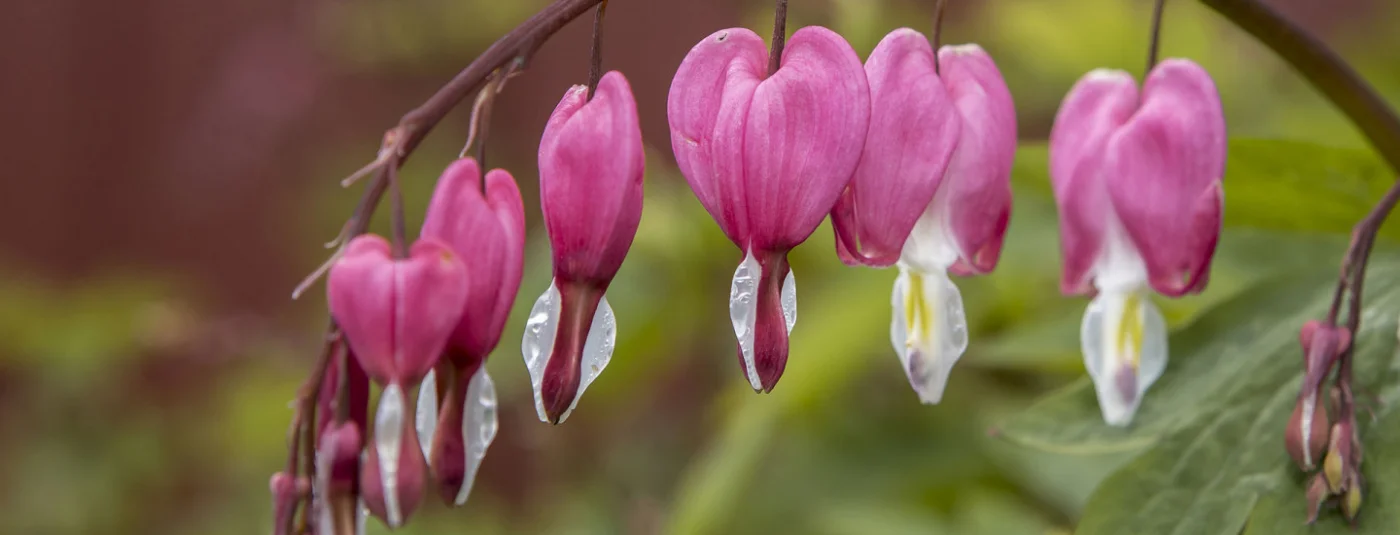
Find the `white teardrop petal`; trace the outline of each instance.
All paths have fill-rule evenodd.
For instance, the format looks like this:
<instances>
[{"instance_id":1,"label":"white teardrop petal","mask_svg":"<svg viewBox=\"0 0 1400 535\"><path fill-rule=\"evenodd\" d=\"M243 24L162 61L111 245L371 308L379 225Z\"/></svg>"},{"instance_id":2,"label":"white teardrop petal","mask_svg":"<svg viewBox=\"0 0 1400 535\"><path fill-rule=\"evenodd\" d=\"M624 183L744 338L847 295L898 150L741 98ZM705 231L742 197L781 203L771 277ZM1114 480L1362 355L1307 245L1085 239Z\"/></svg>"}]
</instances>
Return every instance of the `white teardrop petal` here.
<instances>
[{"instance_id":1,"label":"white teardrop petal","mask_svg":"<svg viewBox=\"0 0 1400 535\"><path fill-rule=\"evenodd\" d=\"M435 376L435 370L430 370L420 385L415 416L415 426L420 439L420 446L425 458L429 458L437 421L438 408L437 391Z\"/></svg>"},{"instance_id":2,"label":"white teardrop petal","mask_svg":"<svg viewBox=\"0 0 1400 535\"><path fill-rule=\"evenodd\" d=\"M754 332L757 310L757 291L761 267L750 251L736 270L731 285L729 304L732 325L739 343L746 375L754 391L762 391L762 386L756 367L754 351ZM795 322L795 286L794 284L793 305L793 315L790 322Z\"/></svg>"},{"instance_id":3,"label":"white teardrop petal","mask_svg":"<svg viewBox=\"0 0 1400 535\"><path fill-rule=\"evenodd\" d=\"M1146 392L1164 371L1168 355L1166 324L1158 309L1149 299L1144 288L1130 291L1103 291L1089 304L1081 328L1081 345L1087 370L1093 382L1105 422L1114 426L1127 426L1131 421Z\"/></svg>"},{"instance_id":4,"label":"white teardrop petal","mask_svg":"<svg viewBox=\"0 0 1400 535\"><path fill-rule=\"evenodd\" d=\"M329 484L331 465L330 451L331 441L325 440L322 445L322 449L317 451L315 461L316 471L312 490L313 496L312 502L316 507L317 522L316 531L318 535L335 535L332 512L328 500L327 492Z\"/></svg>"},{"instance_id":5,"label":"white teardrop petal","mask_svg":"<svg viewBox=\"0 0 1400 535\"><path fill-rule=\"evenodd\" d=\"M797 312L796 289L795 278L790 268L784 280L780 298L782 310L786 326L787 333L790 335L794 327L797 320Z\"/></svg>"},{"instance_id":6,"label":"white teardrop petal","mask_svg":"<svg viewBox=\"0 0 1400 535\"><path fill-rule=\"evenodd\" d=\"M406 405L405 395L399 384L390 384L382 391L375 418L375 442L385 503L386 521L391 528L397 528L402 521L397 492L397 471L399 466Z\"/></svg>"},{"instance_id":7,"label":"white teardrop petal","mask_svg":"<svg viewBox=\"0 0 1400 535\"><path fill-rule=\"evenodd\" d=\"M459 506L465 503L472 489L475 477L486 452L496 435L498 427L496 394L494 384L483 366L471 378L466 395L462 426L465 460L464 464L465 470L463 481L454 502Z\"/></svg>"},{"instance_id":8,"label":"white teardrop petal","mask_svg":"<svg viewBox=\"0 0 1400 535\"><path fill-rule=\"evenodd\" d=\"M892 297L892 311L891 340L912 387L924 404L935 404L941 401L951 371L966 349L968 341L966 320L960 291L943 272L926 273L907 270L901 265L901 272L896 280Z\"/></svg>"},{"instance_id":9,"label":"white teardrop petal","mask_svg":"<svg viewBox=\"0 0 1400 535\"><path fill-rule=\"evenodd\" d=\"M543 376L554 344L561 308L561 296L555 284L552 280L551 285L536 301L529 314L522 341L522 354L528 369L533 390L536 409L540 421L548 421L544 407L541 393Z\"/></svg>"},{"instance_id":10,"label":"white teardrop petal","mask_svg":"<svg viewBox=\"0 0 1400 535\"><path fill-rule=\"evenodd\" d=\"M356 503L356 509L358 512L356 524L356 535L365 535L365 526L370 513L364 502L362 497L358 497Z\"/></svg>"},{"instance_id":11,"label":"white teardrop petal","mask_svg":"<svg viewBox=\"0 0 1400 535\"><path fill-rule=\"evenodd\" d=\"M600 301L593 317L584 346L580 367L580 383L574 398L566 411L560 416L559 423L566 421L587 388L601 373L608 365L615 348L616 338L616 321L612 308L604 295Z\"/></svg>"}]
</instances>

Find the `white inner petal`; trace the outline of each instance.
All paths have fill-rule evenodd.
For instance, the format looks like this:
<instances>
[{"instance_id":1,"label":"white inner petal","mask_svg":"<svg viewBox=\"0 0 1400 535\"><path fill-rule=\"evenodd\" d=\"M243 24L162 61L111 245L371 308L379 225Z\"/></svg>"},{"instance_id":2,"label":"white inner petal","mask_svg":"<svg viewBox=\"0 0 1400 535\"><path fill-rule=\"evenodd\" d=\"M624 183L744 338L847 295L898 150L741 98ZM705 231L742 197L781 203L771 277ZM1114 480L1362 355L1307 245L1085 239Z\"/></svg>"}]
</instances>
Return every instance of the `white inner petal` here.
<instances>
[{"instance_id":1,"label":"white inner petal","mask_svg":"<svg viewBox=\"0 0 1400 535\"><path fill-rule=\"evenodd\" d=\"M1094 383L1102 414L1106 423L1116 426L1126 426L1131 422L1147 390L1163 374L1167 359L1167 333L1165 321L1149 295L1146 266L1142 257L1115 215L1109 213L1105 227L1103 248L1094 266L1094 283L1099 292L1086 310L1081 329L1081 346L1087 371Z\"/></svg>"},{"instance_id":2,"label":"white inner petal","mask_svg":"<svg viewBox=\"0 0 1400 535\"><path fill-rule=\"evenodd\" d=\"M797 311L796 288L795 278L792 270L790 268L784 280L780 298L782 310L786 326L787 333L790 335L794 327L797 320Z\"/></svg>"},{"instance_id":3,"label":"white inner petal","mask_svg":"<svg viewBox=\"0 0 1400 535\"><path fill-rule=\"evenodd\" d=\"M945 184L940 186L936 194L919 218L906 241L901 253L900 263L911 269L927 273L942 272L955 263L959 255L956 242L949 233L946 219L950 211L946 207L950 188L946 182L957 178L950 175L944 177Z\"/></svg>"},{"instance_id":4,"label":"white inner petal","mask_svg":"<svg viewBox=\"0 0 1400 535\"><path fill-rule=\"evenodd\" d=\"M425 459L430 457L430 452L436 427L438 410L437 391L435 376L435 370L430 370L420 385L419 394L416 405L417 409L415 415L415 426L420 439L420 445Z\"/></svg>"},{"instance_id":5,"label":"white inner petal","mask_svg":"<svg viewBox=\"0 0 1400 535\"><path fill-rule=\"evenodd\" d=\"M757 310L757 293L761 267L750 251L738 267L732 279L729 306L732 325L739 343L747 378L755 392L763 389L756 367L754 352L754 332ZM789 323L789 330L795 321L795 283L793 289L793 313L790 320L785 313L785 318ZM790 285L785 283L785 289Z\"/></svg>"},{"instance_id":6,"label":"white inner petal","mask_svg":"<svg viewBox=\"0 0 1400 535\"><path fill-rule=\"evenodd\" d=\"M483 365L471 378L466 395L466 406L464 407L462 427L465 458L465 468L464 479L456 497L455 503L460 506L466 502L473 486L475 476L488 448L494 439L498 428L496 391L493 382Z\"/></svg>"},{"instance_id":7,"label":"white inner petal","mask_svg":"<svg viewBox=\"0 0 1400 535\"><path fill-rule=\"evenodd\" d=\"M1103 291L1088 305L1081 328L1081 344L1086 367L1094 384L1105 423L1116 426L1127 426L1131 421L1146 392L1164 371L1167 358L1167 337L1165 321L1151 300L1144 286L1132 292Z\"/></svg>"},{"instance_id":8,"label":"white inner petal","mask_svg":"<svg viewBox=\"0 0 1400 535\"><path fill-rule=\"evenodd\" d=\"M522 353L530 374L537 412L541 421L548 421L542 398L542 381L554 345L561 313L561 296L553 280L548 290L538 298L529 315L522 343ZM563 423L569 416L587 387L596 379L609 363L616 345L616 320L612 309L605 296L600 301L591 322L584 346L580 367L580 381L578 389L568 409L561 415L559 423Z\"/></svg>"},{"instance_id":9,"label":"white inner petal","mask_svg":"<svg viewBox=\"0 0 1400 535\"><path fill-rule=\"evenodd\" d=\"M398 384L390 384L382 391L375 419L375 442L385 503L386 521L392 529L398 527L402 521L397 492L397 474L400 458L406 403L405 394Z\"/></svg>"},{"instance_id":10,"label":"white inner petal","mask_svg":"<svg viewBox=\"0 0 1400 535\"><path fill-rule=\"evenodd\" d=\"M332 461L331 456L332 449L330 440L324 440L324 434L322 448L316 452L316 473L313 488L313 501L317 507L317 535L336 535L334 531L333 520L328 491Z\"/></svg>"},{"instance_id":11,"label":"white inner petal","mask_svg":"<svg viewBox=\"0 0 1400 535\"><path fill-rule=\"evenodd\" d=\"M902 263L891 296L892 313L891 342L911 385L923 404L935 404L941 401L951 370L967 348L968 336L966 320L960 291L943 271L928 273L912 270Z\"/></svg>"},{"instance_id":12,"label":"white inner petal","mask_svg":"<svg viewBox=\"0 0 1400 535\"><path fill-rule=\"evenodd\" d=\"M560 416L559 423L566 421L587 388L602 372L608 365L615 348L616 340L616 321L612 308L604 295L600 300L592 320L586 340L580 365L580 382L574 398L566 411Z\"/></svg>"},{"instance_id":13,"label":"white inner petal","mask_svg":"<svg viewBox=\"0 0 1400 535\"><path fill-rule=\"evenodd\" d=\"M544 407L541 392L543 375L548 362L548 357L553 347L561 309L561 297L553 281L548 289L537 299L529 314L522 341L522 352L530 377L538 416L541 421L548 421Z\"/></svg>"},{"instance_id":14,"label":"white inner petal","mask_svg":"<svg viewBox=\"0 0 1400 535\"><path fill-rule=\"evenodd\" d=\"M365 529L366 521L370 514L368 509L365 505L362 497L357 497L356 504L356 511L358 511L356 525L356 535L365 535Z\"/></svg>"}]
</instances>

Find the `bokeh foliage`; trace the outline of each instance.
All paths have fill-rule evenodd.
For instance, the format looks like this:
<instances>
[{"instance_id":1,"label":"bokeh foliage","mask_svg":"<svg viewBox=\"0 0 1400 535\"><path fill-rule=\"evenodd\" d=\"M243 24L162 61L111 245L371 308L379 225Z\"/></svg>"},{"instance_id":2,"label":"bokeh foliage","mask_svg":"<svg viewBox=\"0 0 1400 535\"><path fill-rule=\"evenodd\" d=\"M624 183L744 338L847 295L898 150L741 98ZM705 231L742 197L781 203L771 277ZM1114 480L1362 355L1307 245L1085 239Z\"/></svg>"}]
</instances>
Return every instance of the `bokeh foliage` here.
<instances>
[{"instance_id":1,"label":"bokeh foliage","mask_svg":"<svg viewBox=\"0 0 1400 535\"><path fill-rule=\"evenodd\" d=\"M1112 432L1101 425L1077 355L1078 320L1086 302L1058 295L1058 233L1046 175L1044 137L1058 101L1077 77L1095 67L1143 68L1148 4L1123 0L953 2L944 43L979 42L998 60L1018 105L1024 143L1015 170L1016 204L1001 266L988 277L961 280L973 339L941 405L922 407L908 387L887 342L891 271L849 269L836 261L827 225L792 254L800 296L789 370L773 395L755 396L741 378L725 309L729 278L740 258L678 177L663 145L649 157L646 206L638 239L609 296L620 322L617 356L564 427L535 422L526 373L515 345L529 304L548 285L549 256L526 161L515 172L525 188L531 225L525 282L501 346L488 364L503 399L502 429L469 505L456 511L433 504L403 533L678 533L951 534L1122 533L1156 511L1183 512L1221 532L1291 533L1303 520L1302 484L1282 450L1282 409L1301 362L1293 336L1303 319L1316 316L1350 229L1392 177L1338 113L1251 39L1192 2L1171 2L1162 52L1196 59L1217 77L1233 136L1226 186L1227 226L1207 293L1161 304L1176 332L1168 371L1129 432ZM0 533L251 533L268 526L267 476L281 464L289 400L310 360L322 316L314 294L283 317L229 320L201 307L200 290L157 268L73 285L57 285L15 263L0 287ZM323 42L342 61L369 72L429 71L443 79L543 1L411 0L341 2L324 17ZM1383 403L1394 398L1395 268L1384 254L1372 274L1361 360L1382 400L1365 467L1374 484L1362 527L1389 524L1396 489L1396 417ZM826 23L846 35L862 55L895 26L929 27L926 3L894 0L833 0L817 10L794 1L793 25ZM1380 5L1328 36L1393 102L1400 94L1400 35L1376 31L1400 23L1400 8ZM308 191L301 211L287 214L289 243L310 244L333 233L354 203L353 193L331 194L333 180L363 162L366 144L325 147L322 190ZM459 125L443 125L404 171L411 218L421 216L433 179L466 137ZM767 2L754 1L738 25L767 26ZM1151 532L1210 532L1153 520ZM613 11L644 0L613 0ZM308 269L322 251L307 247ZM1334 516L1323 528L1342 532Z\"/></svg>"}]
</instances>

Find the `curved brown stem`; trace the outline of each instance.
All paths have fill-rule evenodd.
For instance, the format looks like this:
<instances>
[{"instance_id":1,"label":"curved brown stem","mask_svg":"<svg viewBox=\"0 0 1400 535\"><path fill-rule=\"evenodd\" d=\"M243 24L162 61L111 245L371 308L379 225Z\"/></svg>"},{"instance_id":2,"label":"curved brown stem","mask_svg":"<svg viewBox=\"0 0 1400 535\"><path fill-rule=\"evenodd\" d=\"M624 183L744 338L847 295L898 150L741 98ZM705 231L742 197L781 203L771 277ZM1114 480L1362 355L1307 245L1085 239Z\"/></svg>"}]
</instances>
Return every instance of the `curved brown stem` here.
<instances>
[{"instance_id":1,"label":"curved brown stem","mask_svg":"<svg viewBox=\"0 0 1400 535\"><path fill-rule=\"evenodd\" d=\"M1365 80L1339 56L1318 39L1258 0L1199 0L1255 37L1295 68L1302 76L1340 109L1363 133L1374 147L1394 170L1400 173L1400 118Z\"/></svg>"},{"instance_id":2,"label":"curved brown stem","mask_svg":"<svg viewBox=\"0 0 1400 535\"><path fill-rule=\"evenodd\" d=\"M788 0L776 0L774 27L770 51L768 76L770 76L777 72L781 64L781 60L785 45L787 9Z\"/></svg>"},{"instance_id":3,"label":"curved brown stem","mask_svg":"<svg viewBox=\"0 0 1400 535\"><path fill-rule=\"evenodd\" d=\"M931 38L931 43L934 53L934 60L935 72L941 74L941 65L938 57L941 40L941 28L943 23L946 0L935 0L933 28Z\"/></svg>"},{"instance_id":4,"label":"curved brown stem","mask_svg":"<svg viewBox=\"0 0 1400 535\"><path fill-rule=\"evenodd\" d=\"M1157 62L1160 37L1160 31L1162 22L1165 0L1156 0L1153 15L1148 54L1147 67L1144 73L1144 78L1154 68Z\"/></svg>"},{"instance_id":5,"label":"curved brown stem","mask_svg":"<svg viewBox=\"0 0 1400 535\"><path fill-rule=\"evenodd\" d=\"M593 24L593 30L592 47L590 55L590 73L588 87L588 101L592 99L602 75L602 26L607 6L607 0L603 0L597 7Z\"/></svg>"}]
</instances>

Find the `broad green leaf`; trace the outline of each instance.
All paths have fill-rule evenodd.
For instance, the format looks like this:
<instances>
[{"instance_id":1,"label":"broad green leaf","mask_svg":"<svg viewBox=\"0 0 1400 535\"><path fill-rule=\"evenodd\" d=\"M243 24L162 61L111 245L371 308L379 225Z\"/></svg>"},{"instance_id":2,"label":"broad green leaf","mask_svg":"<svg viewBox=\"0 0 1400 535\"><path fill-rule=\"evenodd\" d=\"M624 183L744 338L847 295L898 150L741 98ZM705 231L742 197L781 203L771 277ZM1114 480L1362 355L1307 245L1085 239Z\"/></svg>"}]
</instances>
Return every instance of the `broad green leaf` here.
<instances>
[{"instance_id":1,"label":"broad green leaf","mask_svg":"<svg viewBox=\"0 0 1400 535\"><path fill-rule=\"evenodd\" d=\"M1171 338L1172 359L1167 372L1148 395L1133 425L1126 429L1109 428L1101 422L1092 390L1079 383L1054 394L1009 423L1003 433L1014 441L1058 451L1089 453L1142 450L1141 454L1103 482L1090 499L1078 530L1085 534L1235 534L1251 522L1255 533L1327 533L1342 526L1336 514L1324 515L1321 528L1304 532L1305 503L1301 498L1304 481L1282 448L1282 436L1301 381L1301 361L1296 332L1304 321L1320 316L1328 305L1335 282L1330 269L1315 269L1310 273L1273 279L1210 311ZM1386 410L1397 389L1377 390L1378 385L1395 383L1396 312L1400 306L1400 264L1391 258L1374 261L1368 281L1362 330L1357 339L1356 376L1367 391L1381 392L1380 418L1393 424L1398 418ZM1400 459L1400 434L1382 424L1374 434L1362 437L1369 444L1364 471L1371 483L1366 508L1377 512L1400 506L1395 487ZM1361 532L1379 533L1395 524L1384 517L1394 511L1362 518Z\"/></svg>"},{"instance_id":2,"label":"broad green leaf","mask_svg":"<svg viewBox=\"0 0 1400 535\"><path fill-rule=\"evenodd\" d=\"M1372 151L1324 146L1303 142L1278 140L1235 139L1230 141L1225 182L1225 226L1230 227L1246 227L1276 230L1335 233L1348 233L1384 193L1395 179L1395 175ZM1044 143L1027 143L1018 148L1013 177L1017 188L1029 188L1049 196L1048 151ZM1400 227L1392 227L1381 234L1392 239L1400 239Z\"/></svg>"}]
</instances>

